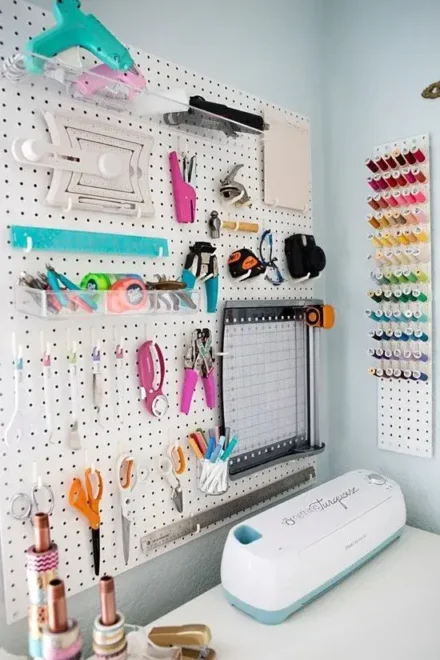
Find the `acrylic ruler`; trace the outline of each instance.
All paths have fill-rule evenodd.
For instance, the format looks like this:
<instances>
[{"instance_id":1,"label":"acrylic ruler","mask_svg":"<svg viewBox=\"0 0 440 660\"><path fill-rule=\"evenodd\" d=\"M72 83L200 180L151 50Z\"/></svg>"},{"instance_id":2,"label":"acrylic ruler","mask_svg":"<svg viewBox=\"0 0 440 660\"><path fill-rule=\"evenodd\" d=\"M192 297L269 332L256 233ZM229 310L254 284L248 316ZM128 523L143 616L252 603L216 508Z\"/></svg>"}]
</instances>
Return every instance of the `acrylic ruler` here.
<instances>
[{"instance_id":1,"label":"acrylic ruler","mask_svg":"<svg viewBox=\"0 0 440 660\"><path fill-rule=\"evenodd\" d=\"M142 537L140 541L142 552L147 555L158 548L191 535L195 538L202 532L210 531L209 527L219 522L230 522L234 516L241 517L266 504L271 500L276 498L276 501L286 499L292 495L292 490L308 484L316 475L315 468L311 466L269 485L263 488L222 504L216 507L197 514L191 517L166 526Z\"/></svg>"}]
</instances>

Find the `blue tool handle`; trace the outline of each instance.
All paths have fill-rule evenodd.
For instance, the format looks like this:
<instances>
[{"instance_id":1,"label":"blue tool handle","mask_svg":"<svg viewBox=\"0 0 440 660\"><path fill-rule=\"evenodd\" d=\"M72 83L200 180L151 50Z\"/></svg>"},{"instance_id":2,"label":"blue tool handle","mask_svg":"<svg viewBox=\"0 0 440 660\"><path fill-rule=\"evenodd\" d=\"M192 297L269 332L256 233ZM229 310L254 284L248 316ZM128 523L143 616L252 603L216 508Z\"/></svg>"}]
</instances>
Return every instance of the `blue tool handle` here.
<instances>
[{"instance_id":1,"label":"blue tool handle","mask_svg":"<svg viewBox=\"0 0 440 660\"><path fill-rule=\"evenodd\" d=\"M75 284L62 274L58 274L58 278L65 287L69 290L81 292L77 294L89 308L93 310L98 310L98 305L92 298L90 294L85 293Z\"/></svg>"},{"instance_id":2,"label":"blue tool handle","mask_svg":"<svg viewBox=\"0 0 440 660\"><path fill-rule=\"evenodd\" d=\"M205 456L205 459L208 460L210 459L215 449L216 442L215 444L215 438L211 435L210 434L207 449Z\"/></svg>"},{"instance_id":3,"label":"blue tool handle","mask_svg":"<svg viewBox=\"0 0 440 660\"><path fill-rule=\"evenodd\" d=\"M182 280L186 285L188 289L194 289L194 288L196 281L196 276L190 271L186 269L184 269L182 275Z\"/></svg>"},{"instance_id":4,"label":"blue tool handle","mask_svg":"<svg viewBox=\"0 0 440 660\"><path fill-rule=\"evenodd\" d=\"M129 52L103 24L93 14L87 15L82 11L80 0L63 0L54 4L54 16L56 25L52 28L31 39L27 44L27 51L31 54L39 55L46 58L51 58L70 48L78 46L90 51L94 56L112 69L125 71L134 66L134 62ZM25 57L25 64L27 71L32 74L43 74L45 61L32 57Z\"/></svg>"},{"instance_id":5,"label":"blue tool handle","mask_svg":"<svg viewBox=\"0 0 440 660\"><path fill-rule=\"evenodd\" d=\"M47 270L47 277L50 287L54 292L60 304L64 307L68 306L68 301L61 291L58 281L57 277L52 270Z\"/></svg>"},{"instance_id":6,"label":"blue tool handle","mask_svg":"<svg viewBox=\"0 0 440 660\"><path fill-rule=\"evenodd\" d=\"M207 313L215 313L217 310L218 299L219 293L219 276L216 276L205 281L207 300Z\"/></svg>"}]
</instances>

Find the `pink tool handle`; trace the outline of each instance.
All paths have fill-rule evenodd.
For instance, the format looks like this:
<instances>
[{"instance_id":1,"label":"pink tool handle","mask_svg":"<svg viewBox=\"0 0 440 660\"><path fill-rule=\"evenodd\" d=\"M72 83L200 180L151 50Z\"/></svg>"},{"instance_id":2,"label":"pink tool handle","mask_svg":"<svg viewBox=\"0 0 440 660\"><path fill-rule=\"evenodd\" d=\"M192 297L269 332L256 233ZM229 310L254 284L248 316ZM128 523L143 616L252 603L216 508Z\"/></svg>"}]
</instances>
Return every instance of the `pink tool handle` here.
<instances>
[{"instance_id":1,"label":"pink tool handle","mask_svg":"<svg viewBox=\"0 0 440 660\"><path fill-rule=\"evenodd\" d=\"M202 379L204 387L205 393L206 403L209 409L215 408L216 394L216 385L215 380L214 371L211 371L207 377Z\"/></svg>"},{"instance_id":2,"label":"pink tool handle","mask_svg":"<svg viewBox=\"0 0 440 660\"><path fill-rule=\"evenodd\" d=\"M198 372L192 369L185 369L184 383L182 393L180 409L180 412L184 414L188 414L191 406L191 403L198 377Z\"/></svg>"},{"instance_id":3,"label":"pink tool handle","mask_svg":"<svg viewBox=\"0 0 440 660\"><path fill-rule=\"evenodd\" d=\"M194 188L183 179L180 168L177 153L174 151L169 154L173 194L175 209L176 220L181 223L191 223L195 221L196 205L196 192Z\"/></svg>"},{"instance_id":4,"label":"pink tool handle","mask_svg":"<svg viewBox=\"0 0 440 660\"><path fill-rule=\"evenodd\" d=\"M104 64L100 64L90 70L80 75L78 79L74 83L79 92L85 97L89 97L95 94L115 81L125 84L128 92L128 99L131 100L146 86L145 78L139 73L135 73L131 71L120 71L114 70Z\"/></svg>"},{"instance_id":5,"label":"pink tool handle","mask_svg":"<svg viewBox=\"0 0 440 660\"><path fill-rule=\"evenodd\" d=\"M152 405L156 396L161 396L165 377L165 363L162 351L159 345L155 344L151 341L147 341L139 348L138 357L139 377L141 386L144 388L146 394L145 401L145 405L148 411L152 413ZM153 346L156 351L159 363L159 374L160 382L155 390L153 386L155 377L154 364L152 353Z\"/></svg>"}]
</instances>

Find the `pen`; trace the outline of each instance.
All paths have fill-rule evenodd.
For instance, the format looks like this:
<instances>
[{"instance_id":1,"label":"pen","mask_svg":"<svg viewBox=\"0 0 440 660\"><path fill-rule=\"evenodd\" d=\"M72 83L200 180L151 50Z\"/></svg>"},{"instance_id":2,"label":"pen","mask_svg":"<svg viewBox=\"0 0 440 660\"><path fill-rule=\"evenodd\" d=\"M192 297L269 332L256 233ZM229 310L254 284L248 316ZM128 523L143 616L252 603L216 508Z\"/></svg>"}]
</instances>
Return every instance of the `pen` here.
<instances>
[{"instance_id":1,"label":"pen","mask_svg":"<svg viewBox=\"0 0 440 660\"><path fill-rule=\"evenodd\" d=\"M210 434L208 444L207 450L205 456L205 457L208 461L211 457L216 445L215 446L215 441L214 437Z\"/></svg>"},{"instance_id":2,"label":"pen","mask_svg":"<svg viewBox=\"0 0 440 660\"><path fill-rule=\"evenodd\" d=\"M227 449L223 452L220 458L221 461L227 461L230 456L234 450L238 442L238 440L236 436L234 436L234 437L230 442Z\"/></svg>"}]
</instances>

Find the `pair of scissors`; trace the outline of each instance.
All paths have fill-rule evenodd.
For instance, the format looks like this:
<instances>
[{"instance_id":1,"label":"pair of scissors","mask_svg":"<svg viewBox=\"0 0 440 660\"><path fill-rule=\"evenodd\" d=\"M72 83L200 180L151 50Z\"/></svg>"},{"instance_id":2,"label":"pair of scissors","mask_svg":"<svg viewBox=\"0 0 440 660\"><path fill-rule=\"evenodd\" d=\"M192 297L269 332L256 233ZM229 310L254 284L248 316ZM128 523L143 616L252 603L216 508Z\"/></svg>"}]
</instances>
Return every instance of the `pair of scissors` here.
<instances>
[{"instance_id":1,"label":"pair of scissors","mask_svg":"<svg viewBox=\"0 0 440 660\"><path fill-rule=\"evenodd\" d=\"M69 504L85 517L88 521L92 532L92 542L94 566L95 575L98 576L100 572L100 526L101 522L100 513L100 504L103 493L103 480L99 471L91 468L87 468L84 474L85 490L80 478L74 478L70 487L68 495Z\"/></svg>"},{"instance_id":2,"label":"pair of scissors","mask_svg":"<svg viewBox=\"0 0 440 660\"><path fill-rule=\"evenodd\" d=\"M54 508L54 497L53 492L50 486L44 483L35 483L32 488L30 497L27 493L22 492L16 493L12 498L10 504L10 513L15 520L25 520L32 517L36 513L46 513L51 516ZM42 491L45 495L46 505L47 505L44 509L39 501L38 493Z\"/></svg>"},{"instance_id":3,"label":"pair of scissors","mask_svg":"<svg viewBox=\"0 0 440 660\"><path fill-rule=\"evenodd\" d=\"M128 564L130 549L130 533L131 523L135 524L135 507L131 493L136 484L137 476L134 458L129 454L123 454L118 458L117 469L117 473L120 496L123 549L124 560L126 565Z\"/></svg>"},{"instance_id":4,"label":"pair of scissors","mask_svg":"<svg viewBox=\"0 0 440 660\"><path fill-rule=\"evenodd\" d=\"M169 448L167 455L159 458L158 466L161 474L171 487L171 498L176 509L179 513L183 513L183 492L180 481L178 477L183 473L186 467L185 459L181 447L177 445L174 445Z\"/></svg>"}]
</instances>

